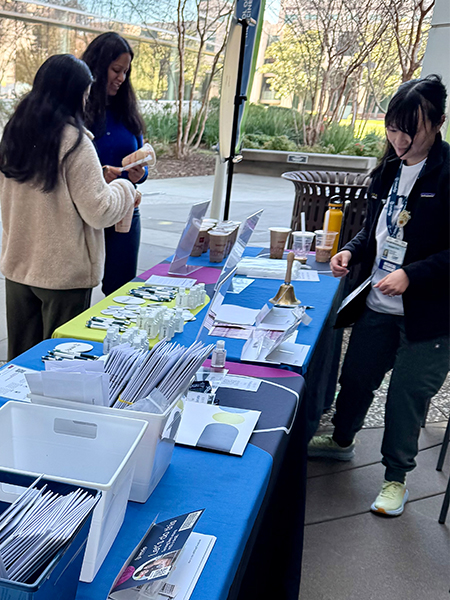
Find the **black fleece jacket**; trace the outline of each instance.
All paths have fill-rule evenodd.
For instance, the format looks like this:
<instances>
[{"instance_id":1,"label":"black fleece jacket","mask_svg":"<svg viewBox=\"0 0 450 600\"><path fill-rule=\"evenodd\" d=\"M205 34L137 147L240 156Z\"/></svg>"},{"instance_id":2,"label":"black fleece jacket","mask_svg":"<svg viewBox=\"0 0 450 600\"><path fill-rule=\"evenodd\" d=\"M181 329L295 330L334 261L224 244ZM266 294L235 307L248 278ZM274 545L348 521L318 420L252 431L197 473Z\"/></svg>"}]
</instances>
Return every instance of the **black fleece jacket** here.
<instances>
[{"instance_id":1,"label":"black fleece jacket","mask_svg":"<svg viewBox=\"0 0 450 600\"><path fill-rule=\"evenodd\" d=\"M449 334L450 300L450 232L450 146L438 135L429 153L424 171L416 181L408 198L406 209L410 212L411 218L404 228L404 239L408 244L403 267L409 279L409 285L403 295L405 326L407 338L412 341L430 339ZM368 191L368 205L367 214L363 228L343 249L351 252L352 256L350 265L361 263L360 282L364 281L370 275L376 255L376 227L378 219L400 165L400 159L393 155L374 174L373 179Z\"/></svg>"}]
</instances>

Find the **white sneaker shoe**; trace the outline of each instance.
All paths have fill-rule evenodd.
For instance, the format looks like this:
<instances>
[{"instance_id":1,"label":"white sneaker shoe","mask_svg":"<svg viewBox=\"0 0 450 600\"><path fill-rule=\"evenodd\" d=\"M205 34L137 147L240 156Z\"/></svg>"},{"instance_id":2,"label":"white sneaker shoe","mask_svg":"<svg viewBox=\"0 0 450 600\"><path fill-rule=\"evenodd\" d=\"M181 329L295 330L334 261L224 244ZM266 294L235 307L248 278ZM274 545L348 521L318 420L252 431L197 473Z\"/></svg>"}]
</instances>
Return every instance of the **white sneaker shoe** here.
<instances>
[{"instance_id":1,"label":"white sneaker shoe","mask_svg":"<svg viewBox=\"0 0 450 600\"><path fill-rule=\"evenodd\" d=\"M406 483L402 483L394 481L384 481L380 492L375 501L371 506L371 511L377 513L392 516L399 516L403 513L405 504L410 494L406 488Z\"/></svg>"},{"instance_id":2,"label":"white sneaker shoe","mask_svg":"<svg viewBox=\"0 0 450 600\"><path fill-rule=\"evenodd\" d=\"M355 454L354 447L355 449L355 442L353 441L351 445L344 447L339 446L333 439L331 435L320 435L318 436L314 436L309 443L307 453L309 457L320 457L343 461L348 461L354 458Z\"/></svg>"}]
</instances>

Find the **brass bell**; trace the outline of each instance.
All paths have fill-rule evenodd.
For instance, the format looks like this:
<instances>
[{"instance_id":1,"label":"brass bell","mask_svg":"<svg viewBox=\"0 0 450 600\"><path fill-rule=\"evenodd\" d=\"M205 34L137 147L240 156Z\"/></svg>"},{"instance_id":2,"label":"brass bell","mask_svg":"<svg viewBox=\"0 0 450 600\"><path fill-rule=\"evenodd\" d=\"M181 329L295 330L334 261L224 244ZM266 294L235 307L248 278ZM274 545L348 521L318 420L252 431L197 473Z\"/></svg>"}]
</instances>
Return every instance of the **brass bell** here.
<instances>
[{"instance_id":1,"label":"brass bell","mask_svg":"<svg viewBox=\"0 0 450 600\"><path fill-rule=\"evenodd\" d=\"M285 307L294 306L301 304L296 298L293 286L291 283L292 271L292 267L295 256L293 252L290 252L287 257L287 268L286 272L285 281L280 287L275 297L271 298L269 302L276 306L281 306Z\"/></svg>"}]
</instances>

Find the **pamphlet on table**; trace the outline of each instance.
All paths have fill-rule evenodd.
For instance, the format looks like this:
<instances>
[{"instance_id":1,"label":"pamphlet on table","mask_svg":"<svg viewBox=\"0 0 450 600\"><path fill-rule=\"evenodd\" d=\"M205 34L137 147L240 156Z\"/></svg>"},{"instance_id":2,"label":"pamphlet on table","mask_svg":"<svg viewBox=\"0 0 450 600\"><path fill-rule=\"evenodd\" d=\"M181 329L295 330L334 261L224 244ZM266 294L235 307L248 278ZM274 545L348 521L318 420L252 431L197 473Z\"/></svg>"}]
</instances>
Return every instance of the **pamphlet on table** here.
<instances>
[{"instance_id":1,"label":"pamphlet on table","mask_svg":"<svg viewBox=\"0 0 450 600\"><path fill-rule=\"evenodd\" d=\"M242 456L259 418L261 413L260 411L192 402L187 401L185 405L180 425L176 438L176 443Z\"/></svg>"},{"instance_id":2,"label":"pamphlet on table","mask_svg":"<svg viewBox=\"0 0 450 600\"><path fill-rule=\"evenodd\" d=\"M122 568L109 593L108 600L161 600L169 598L176 600L187 600L191 594L216 540L214 536L193 533L193 529L204 510L199 510L157 523L153 523Z\"/></svg>"},{"instance_id":3,"label":"pamphlet on table","mask_svg":"<svg viewBox=\"0 0 450 600\"><path fill-rule=\"evenodd\" d=\"M37 372L33 370L13 364L9 364L0 370L0 397L22 401L29 401L28 394L31 392L25 375Z\"/></svg>"}]
</instances>

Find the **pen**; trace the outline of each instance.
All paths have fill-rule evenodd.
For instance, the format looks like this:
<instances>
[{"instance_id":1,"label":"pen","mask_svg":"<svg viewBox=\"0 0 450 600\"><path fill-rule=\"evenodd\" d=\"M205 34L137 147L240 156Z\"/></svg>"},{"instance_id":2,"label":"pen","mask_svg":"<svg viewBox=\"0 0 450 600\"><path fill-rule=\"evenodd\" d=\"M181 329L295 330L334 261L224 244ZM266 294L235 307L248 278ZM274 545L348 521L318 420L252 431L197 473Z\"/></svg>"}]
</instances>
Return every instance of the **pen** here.
<instances>
[{"instance_id":1,"label":"pen","mask_svg":"<svg viewBox=\"0 0 450 600\"><path fill-rule=\"evenodd\" d=\"M97 356L86 354L88 353L68 353L61 351L57 349L52 350L54 351L49 351L48 354L53 356L57 356L67 358L78 358L88 360L97 360L98 358Z\"/></svg>"},{"instance_id":2,"label":"pen","mask_svg":"<svg viewBox=\"0 0 450 600\"><path fill-rule=\"evenodd\" d=\"M49 351L48 354L51 357L62 359L64 359L63 358L72 360L76 359L85 360L89 360L85 357L80 356L82 355L78 355L60 352L55 350L56 351Z\"/></svg>"}]
</instances>

